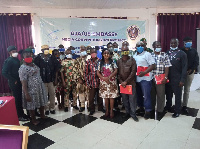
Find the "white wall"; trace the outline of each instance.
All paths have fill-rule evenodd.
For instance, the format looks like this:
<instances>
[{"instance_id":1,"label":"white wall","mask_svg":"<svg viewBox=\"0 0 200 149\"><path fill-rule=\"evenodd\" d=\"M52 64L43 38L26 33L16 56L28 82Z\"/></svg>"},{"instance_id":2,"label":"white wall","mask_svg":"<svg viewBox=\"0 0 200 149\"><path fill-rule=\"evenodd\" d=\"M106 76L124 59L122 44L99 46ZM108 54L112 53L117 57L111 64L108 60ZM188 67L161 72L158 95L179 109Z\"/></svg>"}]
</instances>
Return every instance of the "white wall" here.
<instances>
[{"instance_id":1,"label":"white wall","mask_svg":"<svg viewBox=\"0 0 200 149\"><path fill-rule=\"evenodd\" d=\"M128 19L139 20L146 20L146 34L145 34L147 41L149 47L151 47L152 42L156 40L156 14L159 13L185 13L200 12L200 8L175 8L163 9L159 8L139 9L66 9L46 8L40 8L20 7L6 8L0 7L0 13L33 13L33 19L35 30L35 35L36 39L35 40L36 50L39 51L41 46L40 41L40 26L39 21L40 17L60 18L77 17L124 17L128 17Z\"/></svg>"}]
</instances>

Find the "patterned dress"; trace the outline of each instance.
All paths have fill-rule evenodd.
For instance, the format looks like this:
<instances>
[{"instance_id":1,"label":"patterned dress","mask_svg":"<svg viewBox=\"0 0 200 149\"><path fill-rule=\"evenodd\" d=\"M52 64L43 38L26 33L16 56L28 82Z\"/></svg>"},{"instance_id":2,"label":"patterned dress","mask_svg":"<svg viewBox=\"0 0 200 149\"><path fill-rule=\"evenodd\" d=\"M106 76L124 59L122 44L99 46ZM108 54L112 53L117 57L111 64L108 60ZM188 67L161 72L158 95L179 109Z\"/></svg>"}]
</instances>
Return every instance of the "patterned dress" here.
<instances>
[{"instance_id":1,"label":"patterned dress","mask_svg":"<svg viewBox=\"0 0 200 149\"><path fill-rule=\"evenodd\" d=\"M100 79L99 96L103 98L115 98L119 96L119 92L118 89L116 76L113 77L109 79L110 83L108 84L104 81ZM108 77L113 73L115 68L118 68L115 62L112 62L112 64L104 64L100 69L100 64L99 62L98 69L102 75L102 76L107 77Z\"/></svg>"},{"instance_id":2,"label":"patterned dress","mask_svg":"<svg viewBox=\"0 0 200 149\"><path fill-rule=\"evenodd\" d=\"M78 71L76 70L75 69L74 64L75 60L74 59L70 60L64 59L66 60L62 61L61 66L62 64L61 73L65 74L64 75L64 79L66 86L65 88L64 86L64 91L65 95L64 100L64 105L65 107L69 107L69 95L72 90L73 98L73 106L76 106L77 101L77 97L76 86L75 79L73 75L74 71Z\"/></svg>"},{"instance_id":3,"label":"patterned dress","mask_svg":"<svg viewBox=\"0 0 200 149\"><path fill-rule=\"evenodd\" d=\"M33 67L26 65L22 64L19 70L19 76L21 81L27 81L27 86L28 92L31 98L31 102L27 102L27 101L25 98L25 94L23 90L22 91L22 99L23 107L28 110L34 110L37 108L41 108L39 107L44 106L46 105L48 100L47 97L47 93L44 85L40 75L40 69L35 64Z\"/></svg>"},{"instance_id":4,"label":"patterned dress","mask_svg":"<svg viewBox=\"0 0 200 149\"><path fill-rule=\"evenodd\" d=\"M58 82L56 86L55 87L55 93L61 93L59 92L63 91L62 81L61 77L61 73L59 71L58 73L57 82ZM62 60L60 59L57 60L60 62L61 65Z\"/></svg>"}]
</instances>

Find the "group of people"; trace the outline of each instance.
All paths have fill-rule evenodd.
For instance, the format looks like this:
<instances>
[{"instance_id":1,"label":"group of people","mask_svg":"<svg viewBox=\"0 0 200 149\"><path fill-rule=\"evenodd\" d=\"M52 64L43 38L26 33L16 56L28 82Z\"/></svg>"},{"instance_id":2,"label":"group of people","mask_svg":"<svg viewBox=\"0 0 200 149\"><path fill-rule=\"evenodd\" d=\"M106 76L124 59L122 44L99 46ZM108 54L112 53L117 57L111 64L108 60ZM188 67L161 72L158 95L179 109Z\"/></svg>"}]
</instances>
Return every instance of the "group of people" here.
<instances>
[{"instance_id":1,"label":"group of people","mask_svg":"<svg viewBox=\"0 0 200 149\"><path fill-rule=\"evenodd\" d=\"M161 44L158 40L152 44L153 50L147 48L146 39L141 39L136 45L136 49L134 53L130 54L129 47L129 43L126 41L122 43L120 53L117 43L108 43L101 52L101 57L99 57L98 50L90 46L80 46L80 55L74 59L73 51L74 49L71 45L66 51L63 45L59 45L58 48L53 50L52 54L49 54L49 46L44 44L41 48L42 53L34 56L34 50L30 47L22 51L22 62L20 67L20 62L17 57L18 54L16 46L9 46L8 49L10 56L5 62L3 68L2 73L8 80L9 85L15 99L19 120L27 120L28 118L24 113L23 108L28 110L31 116L31 120L34 125L40 123L36 119L37 108L39 109L41 118L45 119L47 114L55 114L55 96L57 97L59 110L63 108L66 113L69 110L71 97L73 100L71 106L80 112L83 112L87 106L90 115L95 114L95 98L98 104L98 111L105 112L105 117L113 118L114 114L113 109L118 109L117 102L122 100L126 113L123 117L132 117L134 121L139 122L137 115L144 114L144 119L150 119L152 112L156 109L160 118L164 111L172 112L172 98L174 92L175 98L175 111L171 117L175 118L180 116L181 112L188 113L187 109L187 105L189 97L190 87L196 70L199 63L199 58L196 49L192 48L192 39L189 37L184 37L184 48L179 48L179 41L176 37L170 40L170 49L166 52L162 52ZM120 93L120 87L125 88L130 85L132 90L130 94L124 93ZM184 87L183 101L182 98L182 88ZM103 105L103 98L105 102L105 111ZM77 102L80 104L78 109ZM166 105L165 102L165 94L166 96Z\"/></svg>"}]
</instances>

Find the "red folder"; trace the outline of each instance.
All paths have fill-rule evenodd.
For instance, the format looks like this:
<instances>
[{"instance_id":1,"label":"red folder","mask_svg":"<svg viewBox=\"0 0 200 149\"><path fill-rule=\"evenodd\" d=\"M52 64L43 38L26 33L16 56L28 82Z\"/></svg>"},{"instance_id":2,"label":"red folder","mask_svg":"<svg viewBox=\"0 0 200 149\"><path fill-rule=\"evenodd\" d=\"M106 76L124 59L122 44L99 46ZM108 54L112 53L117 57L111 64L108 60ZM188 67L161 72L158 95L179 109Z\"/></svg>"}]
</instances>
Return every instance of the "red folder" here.
<instances>
[{"instance_id":1,"label":"red folder","mask_svg":"<svg viewBox=\"0 0 200 149\"><path fill-rule=\"evenodd\" d=\"M138 76L140 72L143 72L148 69L148 67L138 66L137 69L136 75ZM149 76L151 74L148 73L143 76Z\"/></svg>"},{"instance_id":2,"label":"red folder","mask_svg":"<svg viewBox=\"0 0 200 149\"><path fill-rule=\"evenodd\" d=\"M119 84L120 88L120 93L125 94L132 94L132 85L126 85L125 89L121 84Z\"/></svg>"},{"instance_id":3,"label":"red folder","mask_svg":"<svg viewBox=\"0 0 200 149\"><path fill-rule=\"evenodd\" d=\"M165 78L165 74L161 74L159 75L155 75L155 78L156 84L162 84L162 80L166 79ZM168 78L167 80L167 84L169 82Z\"/></svg>"}]
</instances>

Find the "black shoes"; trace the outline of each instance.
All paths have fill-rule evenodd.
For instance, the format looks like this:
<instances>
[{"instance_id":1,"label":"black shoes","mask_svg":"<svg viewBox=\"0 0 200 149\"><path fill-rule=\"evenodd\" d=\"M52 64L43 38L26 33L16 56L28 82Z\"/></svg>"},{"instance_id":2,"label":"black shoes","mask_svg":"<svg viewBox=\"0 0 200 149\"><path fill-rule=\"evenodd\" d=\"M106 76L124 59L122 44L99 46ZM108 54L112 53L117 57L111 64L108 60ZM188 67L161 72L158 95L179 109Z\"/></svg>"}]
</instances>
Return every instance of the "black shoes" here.
<instances>
[{"instance_id":1,"label":"black shoes","mask_svg":"<svg viewBox=\"0 0 200 149\"><path fill-rule=\"evenodd\" d=\"M151 116L151 112L146 112L144 116L145 121L146 120L150 118Z\"/></svg>"},{"instance_id":2,"label":"black shoes","mask_svg":"<svg viewBox=\"0 0 200 149\"><path fill-rule=\"evenodd\" d=\"M68 112L68 107L65 107L64 110L64 112Z\"/></svg>"},{"instance_id":3,"label":"black shoes","mask_svg":"<svg viewBox=\"0 0 200 149\"><path fill-rule=\"evenodd\" d=\"M145 112L144 108L140 108L136 110L136 114L138 115L146 113Z\"/></svg>"},{"instance_id":4,"label":"black shoes","mask_svg":"<svg viewBox=\"0 0 200 149\"><path fill-rule=\"evenodd\" d=\"M130 118L130 116L127 112L126 114L121 117L123 118Z\"/></svg>"},{"instance_id":5,"label":"black shoes","mask_svg":"<svg viewBox=\"0 0 200 149\"><path fill-rule=\"evenodd\" d=\"M81 107L79 110L79 112L83 112L85 109L85 107Z\"/></svg>"},{"instance_id":6,"label":"black shoes","mask_svg":"<svg viewBox=\"0 0 200 149\"><path fill-rule=\"evenodd\" d=\"M132 117L135 122L139 122L139 119L135 116L133 117Z\"/></svg>"},{"instance_id":7,"label":"black shoes","mask_svg":"<svg viewBox=\"0 0 200 149\"><path fill-rule=\"evenodd\" d=\"M49 111L45 111L45 115L49 115Z\"/></svg>"},{"instance_id":8,"label":"black shoes","mask_svg":"<svg viewBox=\"0 0 200 149\"><path fill-rule=\"evenodd\" d=\"M172 109L174 108L170 107L165 106L164 109L164 111L168 112L172 112L174 110Z\"/></svg>"},{"instance_id":9,"label":"black shoes","mask_svg":"<svg viewBox=\"0 0 200 149\"><path fill-rule=\"evenodd\" d=\"M73 106L74 109L79 110L79 108L77 106Z\"/></svg>"},{"instance_id":10,"label":"black shoes","mask_svg":"<svg viewBox=\"0 0 200 149\"><path fill-rule=\"evenodd\" d=\"M174 113L172 116L172 118L176 118L180 116L180 114L178 113Z\"/></svg>"},{"instance_id":11,"label":"black shoes","mask_svg":"<svg viewBox=\"0 0 200 149\"><path fill-rule=\"evenodd\" d=\"M55 114L55 110L51 110L53 111L50 111L51 114Z\"/></svg>"},{"instance_id":12,"label":"black shoes","mask_svg":"<svg viewBox=\"0 0 200 149\"><path fill-rule=\"evenodd\" d=\"M182 109L183 114L189 114L188 110L186 106L183 106Z\"/></svg>"},{"instance_id":13,"label":"black shoes","mask_svg":"<svg viewBox=\"0 0 200 149\"><path fill-rule=\"evenodd\" d=\"M95 112L96 111L90 111L89 115L93 115Z\"/></svg>"}]
</instances>

